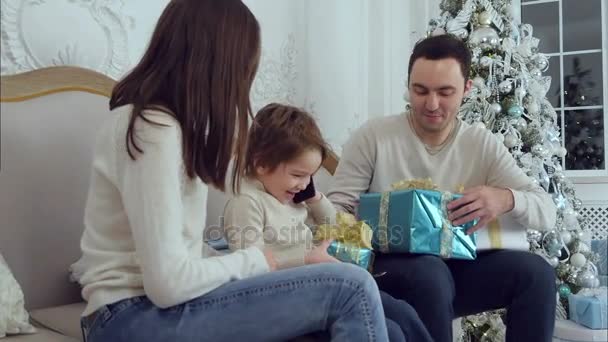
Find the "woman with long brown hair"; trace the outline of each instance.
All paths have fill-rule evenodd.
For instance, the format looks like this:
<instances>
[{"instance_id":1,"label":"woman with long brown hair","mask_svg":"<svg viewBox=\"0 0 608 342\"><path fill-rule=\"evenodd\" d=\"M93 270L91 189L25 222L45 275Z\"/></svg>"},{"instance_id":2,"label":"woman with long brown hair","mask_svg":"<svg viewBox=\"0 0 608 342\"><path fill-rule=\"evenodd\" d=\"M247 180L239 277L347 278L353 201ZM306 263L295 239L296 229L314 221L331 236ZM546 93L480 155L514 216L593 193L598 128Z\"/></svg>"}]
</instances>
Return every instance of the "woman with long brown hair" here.
<instances>
[{"instance_id":1,"label":"woman with long brown hair","mask_svg":"<svg viewBox=\"0 0 608 342\"><path fill-rule=\"evenodd\" d=\"M83 296L88 303L81 320L83 336L88 341L278 341L321 330L329 331L333 340L356 341L387 341L386 327L377 287L371 276L358 267L337 263L322 263L324 250L312 249L309 259L312 264L289 270L278 270L272 251L251 247L218 257L202 240L202 231L205 225L208 184L224 190L229 161L234 160L231 187L237 191L243 174L250 106L249 93L257 68L260 51L260 27L254 16L240 0L172 0L162 14L141 62L114 88L110 104L113 114L100 130L95 150L90 188L85 211L85 230L81 241L82 257L75 266L80 269Z\"/></svg>"}]
</instances>

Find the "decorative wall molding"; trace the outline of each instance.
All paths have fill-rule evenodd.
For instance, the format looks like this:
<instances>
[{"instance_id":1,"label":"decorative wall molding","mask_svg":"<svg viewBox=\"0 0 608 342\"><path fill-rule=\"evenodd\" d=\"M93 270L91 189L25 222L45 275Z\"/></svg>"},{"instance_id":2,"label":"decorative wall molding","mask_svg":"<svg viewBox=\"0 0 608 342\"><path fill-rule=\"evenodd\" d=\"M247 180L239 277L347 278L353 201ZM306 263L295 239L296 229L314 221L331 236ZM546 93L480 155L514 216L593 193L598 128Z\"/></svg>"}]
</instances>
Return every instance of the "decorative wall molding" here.
<instances>
[{"instance_id":1,"label":"decorative wall molding","mask_svg":"<svg viewBox=\"0 0 608 342\"><path fill-rule=\"evenodd\" d=\"M134 19L124 15L122 9L124 4L123 0L65 0L59 5L59 0L52 1L42 0L3 0L1 4L1 47L2 75L14 74L55 65L75 65L95 70L114 78L119 78L130 66L128 47L128 30L134 27ZM56 10L61 6L61 11ZM66 18L71 21L66 23Z\"/></svg>"},{"instance_id":2,"label":"decorative wall molding","mask_svg":"<svg viewBox=\"0 0 608 342\"><path fill-rule=\"evenodd\" d=\"M265 105L271 102L294 104L294 100L296 93L297 69L296 71L298 51L296 47L296 40L293 33L289 33L286 37L280 48L276 53L263 49L260 60L259 68L251 91L252 105L255 112Z\"/></svg>"}]
</instances>

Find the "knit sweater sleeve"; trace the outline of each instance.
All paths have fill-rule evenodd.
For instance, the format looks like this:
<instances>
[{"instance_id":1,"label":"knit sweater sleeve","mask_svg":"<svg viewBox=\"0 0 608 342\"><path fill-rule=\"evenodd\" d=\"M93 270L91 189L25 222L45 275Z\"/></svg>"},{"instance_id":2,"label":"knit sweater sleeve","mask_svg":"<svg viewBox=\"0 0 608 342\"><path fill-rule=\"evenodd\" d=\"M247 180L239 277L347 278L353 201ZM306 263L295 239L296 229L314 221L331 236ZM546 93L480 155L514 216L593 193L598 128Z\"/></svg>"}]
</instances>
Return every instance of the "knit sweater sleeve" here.
<instances>
[{"instance_id":1,"label":"knit sweater sleeve","mask_svg":"<svg viewBox=\"0 0 608 342\"><path fill-rule=\"evenodd\" d=\"M324 224L335 224L336 220L336 214L337 212L334 206L324 194L321 194L321 198L317 201L313 203L308 203L307 206L308 216L306 221L306 225L314 232L317 226Z\"/></svg>"},{"instance_id":2,"label":"knit sweater sleeve","mask_svg":"<svg viewBox=\"0 0 608 342\"><path fill-rule=\"evenodd\" d=\"M348 212L354 214L358 204L360 194L368 191L373 177L376 160L376 139L373 135L371 124L367 123L356 131L345 144L339 163L335 172L330 190L327 195L328 199L332 202L338 211Z\"/></svg>"},{"instance_id":3,"label":"knit sweater sleeve","mask_svg":"<svg viewBox=\"0 0 608 342\"><path fill-rule=\"evenodd\" d=\"M138 145L143 149L144 153L137 156L136 160L128 160L123 167L121 186L122 199L131 229L137 258L141 268L144 290L153 303L162 308L173 306L200 296L230 281L244 278L267 272L268 268L264 255L258 248L253 247L227 255L209 258L190 256L183 236L184 223L182 193L185 182L181 150L181 132L178 125L173 119L160 117L152 119L166 126L159 126L144 122L140 119L136 129Z\"/></svg>"},{"instance_id":4,"label":"knit sweater sleeve","mask_svg":"<svg viewBox=\"0 0 608 342\"><path fill-rule=\"evenodd\" d=\"M260 204L261 199L257 198L253 198L247 195L239 195L229 200L224 211L224 229L226 234L230 249L236 251L254 246L261 248L267 248L271 250L280 270L305 265L306 244L290 244L280 243L277 238L279 234L285 233L281 231L282 227L273 227L270 222L266 221L263 209ZM264 238L267 237L268 241Z\"/></svg>"},{"instance_id":5,"label":"knit sweater sleeve","mask_svg":"<svg viewBox=\"0 0 608 342\"><path fill-rule=\"evenodd\" d=\"M487 150L488 175L487 184L491 186L499 187L508 189L512 192L514 200L514 207L509 214L518 222L529 229L546 230L554 227L556 219L556 208L549 194L542 189L539 185L534 184L532 181L518 165L516 161L504 145L499 143L489 132L484 139Z\"/></svg>"}]
</instances>

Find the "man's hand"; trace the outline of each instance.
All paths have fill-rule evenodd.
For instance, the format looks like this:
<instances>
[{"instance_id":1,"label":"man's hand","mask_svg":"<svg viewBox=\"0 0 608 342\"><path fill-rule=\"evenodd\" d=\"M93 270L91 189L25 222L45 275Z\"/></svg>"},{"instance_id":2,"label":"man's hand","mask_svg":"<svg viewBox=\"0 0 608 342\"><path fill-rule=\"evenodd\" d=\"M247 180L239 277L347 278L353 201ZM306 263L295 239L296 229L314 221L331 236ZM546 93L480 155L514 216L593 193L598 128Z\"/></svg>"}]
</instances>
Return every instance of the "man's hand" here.
<instances>
[{"instance_id":1,"label":"man's hand","mask_svg":"<svg viewBox=\"0 0 608 342\"><path fill-rule=\"evenodd\" d=\"M476 231L497 217L512 210L514 206L514 200L512 192L507 189L498 188L487 186L478 186L464 191L463 197L450 202L447 207L449 213L448 218L454 225L458 226L477 219L479 220L476 225L467 230L467 234L469 235Z\"/></svg>"}]
</instances>

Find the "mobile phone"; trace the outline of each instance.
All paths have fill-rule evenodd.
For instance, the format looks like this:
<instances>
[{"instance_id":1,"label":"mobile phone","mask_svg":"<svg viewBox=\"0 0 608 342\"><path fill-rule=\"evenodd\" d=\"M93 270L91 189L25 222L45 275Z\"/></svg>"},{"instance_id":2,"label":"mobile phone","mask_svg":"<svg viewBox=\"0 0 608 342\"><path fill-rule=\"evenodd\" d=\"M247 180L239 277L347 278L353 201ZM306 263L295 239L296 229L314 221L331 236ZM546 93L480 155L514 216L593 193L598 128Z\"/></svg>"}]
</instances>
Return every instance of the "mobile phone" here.
<instances>
[{"instance_id":1,"label":"mobile phone","mask_svg":"<svg viewBox=\"0 0 608 342\"><path fill-rule=\"evenodd\" d=\"M307 187L303 190L299 192L294 196L293 201L295 203L300 203L308 199L312 198L316 195L316 191L314 185L314 183L312 177L311 177L310 181Z\"/></svg>"}]
</instances>

